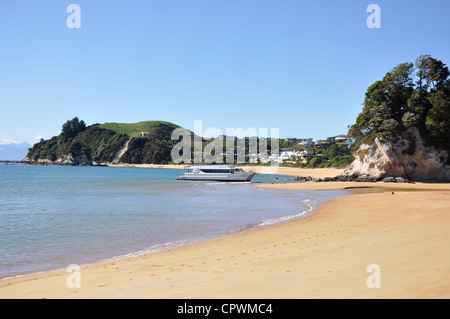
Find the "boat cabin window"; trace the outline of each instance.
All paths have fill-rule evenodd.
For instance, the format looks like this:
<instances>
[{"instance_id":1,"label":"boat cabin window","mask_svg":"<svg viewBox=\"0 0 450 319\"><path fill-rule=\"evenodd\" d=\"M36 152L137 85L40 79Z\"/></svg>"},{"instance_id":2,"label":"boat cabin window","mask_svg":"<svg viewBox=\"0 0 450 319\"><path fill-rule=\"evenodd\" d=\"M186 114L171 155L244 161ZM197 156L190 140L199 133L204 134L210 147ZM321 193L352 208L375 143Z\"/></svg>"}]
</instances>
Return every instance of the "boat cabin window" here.
<instances>
[{"instance_id":1,"label":"boat cabin window","mask_svg":"<svg viewBox=\"0 0 450 319\"><path fill-rule=\"evenodd\" d=\"M228 169L201 169L202 172L207 173L230 173L230 170Z\"/></svg>"}]
</instances>

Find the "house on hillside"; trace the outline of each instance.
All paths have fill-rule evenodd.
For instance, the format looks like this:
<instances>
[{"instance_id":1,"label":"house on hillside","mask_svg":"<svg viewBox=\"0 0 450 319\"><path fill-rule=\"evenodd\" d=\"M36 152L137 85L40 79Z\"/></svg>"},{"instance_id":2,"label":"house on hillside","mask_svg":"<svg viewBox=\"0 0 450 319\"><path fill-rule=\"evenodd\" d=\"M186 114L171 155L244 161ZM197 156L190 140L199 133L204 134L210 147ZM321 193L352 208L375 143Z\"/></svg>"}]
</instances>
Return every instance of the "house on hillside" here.
<instances>
[{"instance_id":1,"label":"house on hillside","mask_svg":"<svg viewBox=\"0 0 450 319\"><path fill-rule=\"evenodd\" d=\"M331 145L335 143L333 142L329 142L325 140L317 140L314 145L315 149L326 149Z\"/></svg>"},{"instance_id":2,"label":"house on hillside","mask_svg":"<svg viewBox=\"0 0 450 319\"><path fill-rule=\"evenodd\" d=\"M288 149L282 149L280 155L280 160L283 161L296 158L296 157L300 156L300 151L295 151L294 149L290 148Z\"/></svg>"},{"instance_id":3,"label":"house on hillside","mask_svg":"<svg viewBox=\"0 0 450 319\"><path fill-rule=\"evenodd\" d=\"M345 142L347 139L347 135L341 134L343 135L339 135L326 138L329 140L333 140L333 139L337 142Z\"/></svg>"},{"instance_id":4,"label":"house on hillside","mask_svg":"<svg viewBox=\"0 0 450 319\"><path fill-rule=\"evenodd\" d=\"M313 139L311 138L307 138L303 139L300 139L298 143L296 144L299 145L300 145L306 148L314 145Z\"/></svg>"},{"instance_id":5,"label":"house on hillside","mask_svg":"<svg viewBox=\"0 0 450 319\"><path fill-rule=\"evenodd\" d=\"M306 149L302 151L301 150L299 157L302 163L306 163L308 158L310 158L314 156L314 150L310 149Z\"/></svg>"}]
</instances>

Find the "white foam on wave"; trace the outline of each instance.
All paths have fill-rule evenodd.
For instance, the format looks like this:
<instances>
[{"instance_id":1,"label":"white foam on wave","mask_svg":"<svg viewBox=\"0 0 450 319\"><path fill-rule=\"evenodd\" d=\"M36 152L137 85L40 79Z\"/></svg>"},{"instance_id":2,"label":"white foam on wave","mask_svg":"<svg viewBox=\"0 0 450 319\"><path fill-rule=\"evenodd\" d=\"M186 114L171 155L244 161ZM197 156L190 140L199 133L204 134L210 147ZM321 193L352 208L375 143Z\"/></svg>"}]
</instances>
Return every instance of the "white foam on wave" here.
<instances>
[{"instance_id":1,"label":"white foam on wave","mask_svg":"<svg viewBox=\"0 0 450 319\"><path fill-rule=\"evenodd\" d=\"M112 257L94 261L85 263L78 265L81 267L89 266L95 264L106 262L116 261L124 259L137 257L153 253L165 251L195 243L202 241L201 239L189 241L187 240L181 240L159 244L154 245L144 249L129 253ZM40 271L4 277L5 278L0 278L0 281L19 278L46 273L57 271L62 271L67 268L57 268L55 269L51 269Z\"/></svg>"},{"instance_id":2,"label":"white foam on wave","mask_svg":"<svg viewBox=\"0 0 450 319\"><path fill-rule=\"evenodd\" d=\"M192 240L180 240L161 244L157 244L141 250L126 254L95 262L114 261L128 258L137 257L148 254L157 252L166 251L177 248L209 240L214 239L231 236L231 235L240 233L254 229L254 227L262 227L280 223L288 221L293 219L305 217L313 211L314 206L308 203L312 201L310 199L306 199L299 202L304 203L307 208L299 213L290 215L283 216L276 218L263 220L263 221L255 226L250 226L228 232L227 234L218 235L208 238L199 238ZM245 184L249 182L234 182L240 184ZM213 184L230 184L228 183L210 183Z\"/></svg>"},{"instance_id":3,"label":"white foam on wave","mask_svg":"<svg viewBox=\"0 0 450 319\"><path fill-rule=\"evenodd\" d=\"M180 240L153 245L144 249L125 254L120 255L91 262L80 264L81 267L104 262L116 261L124 259L137 257L153 253L165 251L201 242L213 239L224 237L232 236L232 235L244 232L260 227L268 226L288 221L294 219L305 217L314 210L314 206L310 204L311 200L310 199L307 199L299 201L304 204L308 208L297 214L293 214L271 219L266 219L254 226L245 227L238 230L231 231L228 233L217 236L217 235L210 238L199 238L191 240ZM57 269L40 271L36 272L5 277L6 278L0 278L0 281L10 279L50 272L63 270L66 268L59 268ZM242 184L248 182L235 182ZM216 184L228 184L226 183L213 183Z\"/></svg>"},{"instance_id":4,"label":"white foam on wave","mask_svg":"<svg viewBox=\"0 0 450 319\"><path fill-rule=\"evenodd\" d=\"M195 242L193 241L191 242L187 240L179 240L177 241L169 242L161 244L157 244L144 249L129 253L97 261L94 263L102 262L113 261L146 255L152 253L154 253L168 250L184 246Z\"/></svg>"},{"instance_id":5,"label":"white foam on wave","mask_svg":"<svg viewBox=\"0 0 450 319\"><path fill-rule=\"evenodd\" d=\"M4 277L5 278L0 278L0 281L8 280L13 279L20 278L33 275L37 275L49 272L51 271L37 271L39 272L35 272L29 273L16 275ZM61 269L57 269L55 270L50 270L52 271L63 270Z\"/></svg>"},{"instance_id":6,"label":"white foam on wave","mask_svg":"<svg viewBox=\"0 0 450 319\"><path fill-rule=\"evenodd\" d=\"M300 212L301 213L295 214L287 215L276 218L263 220L260 224L256 225L261 227L280 223L288 221L294 219L304 217L311 213L314 208L310 203L309 205L310 199L308 199L301 201L308 207L307 209Z\"/></svg>"},{"instance_id":7,"label":"white foam on wave","mask_svg":"<svg viewBox=\"0 0 450 319\"><path fill-rule=\"evenodd\" d=\"M239 184L249 184L252 182L247 182L243 181L245 182L210 182L203 184L206 185L221 185L234 184L232 185Z\"/></svg>"},{"instance_id":8,"label":"white foam on wave","mask_svg":"<svg viewBox=\"0 0 450 319\"><path fill-rule=\"evenodd\" d=\"M179 240L178 241L168 242L166 243L153 245L147 248L129 253L112 257L81 264L78 266L82 267L87 266L94 264L113 261L116 261L129 258L137 257L153 253L170 250L176 248L184 246L195 243L197 241ZM58 271L65 270L65 268L56 268L58 269L47 270L35 272L24 274L15 275L2 278L0 280L5 280L24 277L27 276L40 274L54 271Z\"/></svg>"}]
</instances>

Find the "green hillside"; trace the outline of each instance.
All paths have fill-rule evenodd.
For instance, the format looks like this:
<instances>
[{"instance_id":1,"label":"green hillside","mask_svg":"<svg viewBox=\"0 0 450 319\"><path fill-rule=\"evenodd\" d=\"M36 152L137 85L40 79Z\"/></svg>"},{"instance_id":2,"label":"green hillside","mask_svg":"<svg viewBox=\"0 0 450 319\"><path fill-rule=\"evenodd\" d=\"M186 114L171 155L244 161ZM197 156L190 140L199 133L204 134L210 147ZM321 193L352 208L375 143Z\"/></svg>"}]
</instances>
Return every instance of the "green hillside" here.
<instances>
[{"instance_id":1,"label":"green hillside","mask_svg":"<svg viewBox=\"0 0 450 319\"><path fill-rule=\"evenodd\" d=\"M163 121L143 121L136 123L107 123L99 125L100 128L107 129L115 132L118 134L124 134L130 137L137 137L141 136L141 132L150 132L154 127L162 125L174 129L180 127L175 124L169 122Z\"/></svg>"},{"instance_id":2,"label":"green hillside","mask_svg":"<svg viewBox=\"0 0 450 319\"><path fill-rule=\"evenodd\" d=\"M119 162L140 164L149 163L158 163L162 164L171 162L171 150L178 141L171 140L171 132L179 126L169 122L161 121L147 121L136 123L117 123L95 124L88 126L76 117L63 125L61 134L35 144L28 152L27 159L31 162L48 161L58 163L69 155L75 159L64 164L79 164L77 158L84 164L101 163L109 163L115 160ZM115 158L119 152L125 145L129 145L119 159ZM140 132L148 132L148 136L142 137Z\"/></svg>"}]
</instances>

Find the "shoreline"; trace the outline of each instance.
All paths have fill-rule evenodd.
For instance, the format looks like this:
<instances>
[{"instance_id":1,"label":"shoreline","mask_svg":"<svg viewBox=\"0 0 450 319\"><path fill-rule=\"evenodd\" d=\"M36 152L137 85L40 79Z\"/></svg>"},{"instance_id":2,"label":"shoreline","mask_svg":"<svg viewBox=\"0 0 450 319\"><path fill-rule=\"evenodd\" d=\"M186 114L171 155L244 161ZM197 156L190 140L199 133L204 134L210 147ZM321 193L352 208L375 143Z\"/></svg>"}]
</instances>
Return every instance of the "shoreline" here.
<instances>
[{"instance_id":1,"label":"shoreline","mask_svg":"<svg viewBox=\"0 0 450 319\"><path fill-rule=\"evenodd\" d=\"M81 289L69 289L65 284L69 274L64 270L47 272L0 281L0 298L276 298L448 298L450 294L450 256L446 248L450 242L447 232L450 227L449 215L445 213L450 205L450 184L415 184L339 182L288 184L260 184L256 186L283 189L349 189L355 194L343 196L320 205L306 218L302 218L241 233L140 256L92 264L81 267L82 285ZM364 267L377 261L382 263L384 289L368 289L365 285L366 272ZM407 285L397 281L399 287L388 285L391 274L396 272L406 281ZM354 263L358 262L357 271L353 269L350 278L345 265ZM413 261L415 268L400 269ZM372 251L377 258L370 259L366 251ZM361 252L367 262L362 270ZM398 253L410 253L399 261ZM211 281L217 282L219 287L208 285ZM412 224L403 229L402 222ZM413 210L413 217L404 216ZM422 274L416 269L425 266ZM400 205L410 205L406 211ZM392 249L398 246L399 241L402 250ZM345 246L352 246L349 251L344 250ZM415 269L417 276L410 276ZM383 242L381 251L378 242ZM408 241L403 241L407 233ZM291 282L297 282L297 287ZM417 289L424 286L429 288Z\"/></svg>"},{"instance_id":2,"label":"shoreline","mask_svg":"<svg viewBox=\"0 0 450 319\"><path fill-rule=\"evenodd\" d=\"M105 263L114 262L130 258L138 258L143 256L168 251L179 248L219 239L226 238L249 232L255 231L280 224L286 223L297 220L307 218L318 206L331 200L334 198L330 198L323 202L314 206L308 203L306 203L307 207L299 213L266 219L259 221L259 223L253 225L243 226L243 227L210 237L209 236L187 240L183 239L154 245L143 249L109 257L84 263L79 265L81 267L85 267ZM66 270L65 268L52 268L54 269L40 270L34 272L14 275L0 278L0 289L2 281L12 280L55 272L62 272ZM266 184L263 183L256 184L252 184L256 187L260 187ZM339 195L340 196L346 196L349 194ZM150 167L152 168L161 168L159 167ZM310 199L307 199L309 203ZM161 247L161 249L155 247Z\"/></svg>"},{"instance_id":3,"label":"shoreline","mask_svg":"<svg viewBox=\"0 0 450 319\"><path fill-rule=\"evenodd\" d=\"M191 245L197 243L233 236L245 232L252 231L271 226L288 222L294 220L305 218L301 215L307 211L310 215L317 207L316 205L312 210L308 209L297 214L298 217L289 218L290 216L278 217L285 220L277 221L272 224L262 225L264 220L257 224L238 229L212 237L204 237L186 241L182 244L178 244L170 242L156 245L154 246L170 246L167 248L153 250L153 246L140 250L127 253L120 255L116 255L98 260L95 260L79 265L83 267L95 264L107 262L112 262L128 258L133 258L142 256L147 254L151 254ZM280 169L282 174L275 172L271 167L269 173L291 176L297 176L299 172L309 172L307 173L316 172L311 175L323 176L327 176L328 172L332 172L336 174L340 171L336 169L316 169L308 168L304 169L285 167L274 167L275 170ZM166 164L109 164L101 166L107 167L130 168L175 169L183 169L184 165ZM65 268L54 268L52 269L38 270L26 273L0 277L0 289L2 281L11 280L48 273L61 271L65 271ZM269 167L266 166L241 166L247 170L252 169L257 172L263 171ZM254 186L261 186L265 183L258 183ZM23 163L31 166L32 164ZM64 165L55 165L58 166L66 166Z\"/></svg>"},{"instance_id":4,"label":"shoreline","mask_svg":"<svg viewBox=\"0 0 450 319\"><path fill-rule=\"evenodd\" d=\"M235 165L247 171L253 170L255 173L264 174L273 174L295 176L308 176L320 178L329 177L334 177L340 175L345 169L329 168L302 168L296 167L274 166L275 167L261 165L257 166L245 165ZM183 169L187 165L165 164L108 164L107 167L122 167L145 168L155 168L178 169Z\"/></svg>"}]
</instances>

